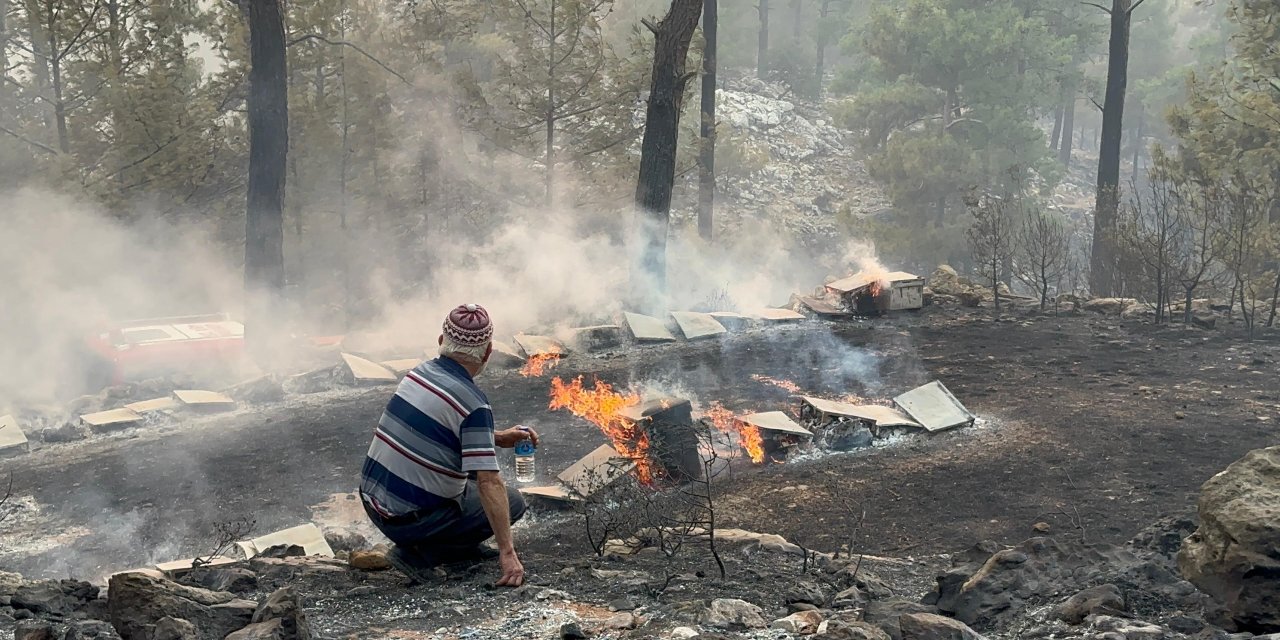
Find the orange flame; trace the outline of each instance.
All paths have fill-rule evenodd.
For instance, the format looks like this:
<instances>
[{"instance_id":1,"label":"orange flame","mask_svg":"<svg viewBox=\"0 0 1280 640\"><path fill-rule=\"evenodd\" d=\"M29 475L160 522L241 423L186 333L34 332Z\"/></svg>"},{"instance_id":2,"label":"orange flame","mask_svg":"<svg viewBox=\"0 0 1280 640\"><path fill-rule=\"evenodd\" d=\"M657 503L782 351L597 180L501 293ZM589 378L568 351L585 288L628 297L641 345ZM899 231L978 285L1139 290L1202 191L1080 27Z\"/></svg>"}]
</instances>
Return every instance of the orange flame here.
<instances>
[{"instance_id":1,"label":"orange flame","mask_svg":"<svg viewBox=\"0 0 1280 640\"><path fill-rule=\"evenodd\" d=\"M747 453L753 463L759 464L763 462L765 455L763 439L759 429L755 426L744 423L736 419L732 412L724 408L719 402L712 402L710 406L704 413L704 417L711 422L712 426L722 432L737 434L739 443Z\"/></svg>"},{"instance_id":2,"label":"orange flame","mask_svg":"<svg viewBox=\"0 0 1280 640\"><path fill-rule=\"evenodd\" d=\"M803 389L797 384L788 380L781 380L758 374L754 374L750 377L755 381L770 384L776 386L793 394L801 394Z\"/></svg>"},{"instance_id":3,"label":"orange flame","mask_svg":"<svg viewBox=\"0 0 1280 640\"><path fill-rule=\"evenodd\" d=\"M621 456L632 460L637 464L636 473L641 482L649 485L653 477L652 463L648 455L650 446L648 435L643 428L617 415L621 409L640 403L640 397L636 394L625 395L614 391L610 384L597 380L592 388L584 387L583 380L580 376L567 383L558 377L552 379L549 410L566 409L575 415L595 424L610 440L613 447Z\"/></svg>"},{"instance_id":4,"label":"orange flame","mask_svg":"<svg viewBox=\"0 0 1280 640\"><path fill-rule=\"evenodd\" d=\"M868 291L870 296L873 298L879 297L883 291L884 287L884 283L880 280L876 280L871 282Z\"/></svg>"},{"instance_id":5,"label":"orange flame","mask_svg":"<svg viewBox=\"0 0 1280 640\"><path fill-rule=\"evenodd\" d=\"M520 374L525 377L540 377L559 363L561 355L553 353L542 353L531 355L520 370Z\"/></svg>"}]
</instances>

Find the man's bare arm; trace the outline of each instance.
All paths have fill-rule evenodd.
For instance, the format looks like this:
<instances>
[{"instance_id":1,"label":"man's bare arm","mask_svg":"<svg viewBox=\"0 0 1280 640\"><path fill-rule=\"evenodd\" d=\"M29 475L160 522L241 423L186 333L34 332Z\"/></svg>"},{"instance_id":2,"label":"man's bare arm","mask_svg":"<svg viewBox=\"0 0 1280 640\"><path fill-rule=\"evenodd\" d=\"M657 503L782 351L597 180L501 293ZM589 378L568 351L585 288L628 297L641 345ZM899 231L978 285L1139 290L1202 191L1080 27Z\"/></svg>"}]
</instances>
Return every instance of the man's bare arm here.
<instances>
[{"instance_id":1,"label":"man's bare arm","mask_svg":"<svg viewBox=\"0 0 1280 640\"><path fill-rule=\"evenodd\" d=\"M516 554L511 532L510 509L506 488L499 472L495 471L476 471L481 503L492 530L500 555L500 565L503 574L497 584L501 586L519 586L523 583L524 569Z\"/></svg>"}]
</instances>

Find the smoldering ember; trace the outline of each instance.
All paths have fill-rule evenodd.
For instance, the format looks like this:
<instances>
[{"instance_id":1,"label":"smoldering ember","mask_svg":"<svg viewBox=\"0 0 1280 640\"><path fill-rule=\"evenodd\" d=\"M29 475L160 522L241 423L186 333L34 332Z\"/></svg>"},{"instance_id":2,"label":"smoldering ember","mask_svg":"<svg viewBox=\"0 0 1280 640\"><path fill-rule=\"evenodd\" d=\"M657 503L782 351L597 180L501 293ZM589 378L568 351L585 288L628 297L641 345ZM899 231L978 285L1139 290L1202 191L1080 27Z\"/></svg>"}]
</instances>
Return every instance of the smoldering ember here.
<instances>
[{"instance_id":1,"label":"smoldering ember","mask_svg":"<svg viewBox=\"0 0 1280 640\"><path fill-rule=\"evenodd\" d=\"M0 0L0 510L0 640L174 640L718 638L845 640L1280 640L1280 84L1275 1L817 0L531 0L136 2L113 0Z\"/></svg>"}]
</instances>

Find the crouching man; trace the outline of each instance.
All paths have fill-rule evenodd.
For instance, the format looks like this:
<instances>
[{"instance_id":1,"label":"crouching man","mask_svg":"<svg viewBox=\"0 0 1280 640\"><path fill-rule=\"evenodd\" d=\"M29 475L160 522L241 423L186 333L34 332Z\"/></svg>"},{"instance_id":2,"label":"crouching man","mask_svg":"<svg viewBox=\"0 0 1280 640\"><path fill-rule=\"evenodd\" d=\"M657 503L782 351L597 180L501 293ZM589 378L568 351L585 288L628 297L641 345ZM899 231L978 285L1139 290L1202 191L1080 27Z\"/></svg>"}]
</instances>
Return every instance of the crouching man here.
<instances>
[{"instance_id":1,"label":"crouching man","mask_svg":"<svg viewBox=\"0 0 1280 640\"><path fill-rule=\"evenodd\" d=\"M389 563L416 581L426 582L430 568L442 563L498 557L501 573L498 586L518 587L524 582L524 569L514 547L510 525L526 512L521 494L504 486L494 447L510 448L523 439L538 439L532 430L522 427L495 432L492 412L486 396L473 382L491 356L493 328L485 308L471 303L452 310L444 322L438 358L422 362L405 376L378 422L362 471L361 498L370 520L396 545L388 555ZM494 537L497 551L481 544Z\"/></svg>"}]
</instances>

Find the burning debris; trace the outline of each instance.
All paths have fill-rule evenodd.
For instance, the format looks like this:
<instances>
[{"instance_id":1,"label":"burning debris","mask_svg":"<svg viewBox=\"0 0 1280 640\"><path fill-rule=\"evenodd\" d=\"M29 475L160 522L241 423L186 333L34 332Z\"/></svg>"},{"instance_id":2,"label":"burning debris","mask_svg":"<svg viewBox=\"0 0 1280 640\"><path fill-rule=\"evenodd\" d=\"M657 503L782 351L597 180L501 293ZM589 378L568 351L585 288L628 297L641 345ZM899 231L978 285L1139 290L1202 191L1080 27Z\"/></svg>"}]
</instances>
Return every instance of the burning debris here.
<instances>
[{"instance_id":1,"label":"burning debris","mask_svg":"<svg viewBox=\"0 0 1280 640\"><path fill-rule=\"evenodd\" d=\"M557 475L558 484L554 486L540 486L521 488L523 494L564 502L580 501L588 498L617 481L636 468L636 462L622 456L614 449L608 445L602 445L591 452Z\"/></svg>"},{"instance_id":2,"label":"burning debris","mask_svg":"<svg viewBox=\"0 0 1280 640\"><path fill-rule=\"evenodd\" d=\"M802 391L798 384L788 380L782 380L759 374L754 374L750 377L754 381L772 385L793 394L800 394Z\"/></svg>"},{"instance_id":3,"label":"burning debris","mask_svg":"<svg viewBox=\"0 0 1280 640\"><path fill-rule=\"evenodd\" d=\"M709 408L704 414L704 420L718 431L736 435L739 445L753 463L760 464L764 462L765 454L763 440L759 428L737 419L733 413L717 402L712 402Z\"/></svg>"},{"instance_id":4,"label":"burning debris","mask_svg":"<svg viewBox=\"0 0 1280 640\"><path fill-rule=\"evenodd\" d=\"M16 450L29 450L29 443L25 434L19 426L16 418L10 415L0 416L0 457Z\"/></svg>"},{"instance_id":5,"label":"burning debris","mask_svg":"<svg viewBox=\"0 0 1280 640\"><path fill-rule=\"evenodd\" d=\"M665 480L679 483L698 478L702 475L702 461L699 455L699 442L697 434L693 429L692 406L688 400L670 397L656 397L635 405L628 406L618 412L618 417L632 425L633 431L644 433L649 446L649 455L656 468L652 480Z\"/></svg>"},{"instance_id":6,"label":"burning debris","mask_svg":"<svg viewBox=\"0 0 1280 640\"><path fill-rule=\"evenodd\" d=\"M744 441L744 447L750 452L756 447L762 461L767 458L776 461L784 460L792 452L812 441L813 433L796 423L783 411L771 411L740 416L737 420L747 432L754 431L753 439L758 437L760 442L753 442L749 445Z\"/></svg>"},{"instance_id":7,"label":"burning debris","mask_svg":"<svg viewBox=\"0 0 1280 640\"><path fill-rule=\"evenodd\" d=\"M545 353L541 354L536 354L530 357L519 370L520 374L525 377L540 377L550 370L554 368L560 363L561 355L558 354Z\"/></svg>"},{"instance_id":8,"label":"burning debris","mask_svg":"<svg viewBox=\"0 0 1280 640\"><path fill-rule=\"evenodd\" d=\"M557 376L552 381L548 410L565 409L597 426L611 442L620 455L637 463L636 472L641 481L647 483L652 481L652 469L649 457L649 436L635 424L619 415L623 409L640 403L640 396L636 394L624 394L615 392L612 386L600 380L596 380L591 388L584 387L582 375L567 383Z\"/></svg>"}]
</instances>

